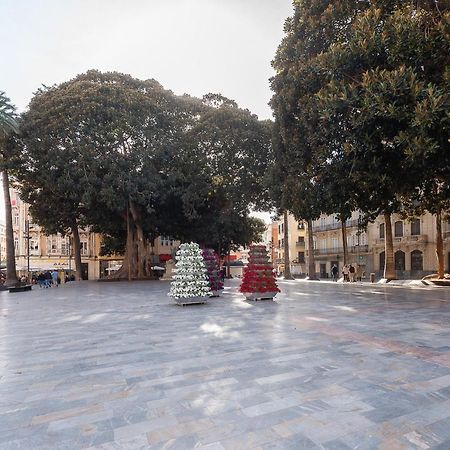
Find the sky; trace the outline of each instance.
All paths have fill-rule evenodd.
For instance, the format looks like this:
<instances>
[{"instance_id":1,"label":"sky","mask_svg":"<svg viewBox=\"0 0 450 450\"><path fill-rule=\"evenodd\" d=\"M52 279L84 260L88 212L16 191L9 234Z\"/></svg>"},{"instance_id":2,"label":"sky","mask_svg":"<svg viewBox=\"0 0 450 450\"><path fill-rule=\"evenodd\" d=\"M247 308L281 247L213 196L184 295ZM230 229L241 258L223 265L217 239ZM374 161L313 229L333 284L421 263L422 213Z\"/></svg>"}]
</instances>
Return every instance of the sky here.
<instances>
[{"instance_id":1,"label":"sky","mask_svg":"<svg viewBox=\"0 0 450 450\"><path fill-rule=\"evenodd\" d=\"M143 79L153 78L178 95L185 93L200 97L209 92L218 93L237 101L240 107L247 108L262 119L271 118L271 111L268 102L271 96L269 79L273 74L271 61L282 38L284 21L292 12L292 0L0 0L2 56L3 67L0 71L0 87L17 107L19 112L25 110L34 92L42 85L48 86L68 80L90 69L105 71L119 71ZM268 222L269 214L258 215ZM0 200L0 217L5 217L1 210L3 206Z\"/></svg>"},{"instance_id":2,"label":"sky","mask_svg":"<svg viewBox=\"0 0 450 450\"><path fill-rule=\"evenodd\" d=\"M274 74L270 63L282 38L284 21L292 12L292 0L0 0L2 59L4 65L0 73L0 87L21 112L25 109L34 92L43 84L47 86L69 80L78 74L90 69L105 71L116 70L143 79L154 78L177 94L187 93L196 96L211 92L220 93L237 101L240 106L249 109L263 120L272 116L268 104L271 94L268 79Z\"/></svg>"}]
</instances>

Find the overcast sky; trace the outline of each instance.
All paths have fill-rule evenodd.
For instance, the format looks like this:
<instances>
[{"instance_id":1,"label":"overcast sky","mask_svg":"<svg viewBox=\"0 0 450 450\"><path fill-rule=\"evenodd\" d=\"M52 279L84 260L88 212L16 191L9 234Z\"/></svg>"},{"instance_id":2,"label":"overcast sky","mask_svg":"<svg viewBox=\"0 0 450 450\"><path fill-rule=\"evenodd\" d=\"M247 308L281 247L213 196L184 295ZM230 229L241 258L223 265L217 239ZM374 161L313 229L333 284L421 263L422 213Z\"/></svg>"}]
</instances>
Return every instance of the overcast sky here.
<instances>
[{"instance_id":1,"label":"overcast sky","mask_svg":"<svg viewBox=\"0 0 450 450\"><path fill-rule=\"evenodd\" d=\"M21 112L25 109L33 93L41 84L50 85L67 80L89 69L117 70L142 79L154 78L177 94L188 93L197 97L209 92L217 92L236 100L240 106L249 109L261 118L271 118L271 111L267 104L271 96L268 80L273 73L270 63L283 34L283 22L292 12L292 0L0 0L2 56L2 68L0 72L0 90L4 90Z\"/></svg>"}]
</instances>

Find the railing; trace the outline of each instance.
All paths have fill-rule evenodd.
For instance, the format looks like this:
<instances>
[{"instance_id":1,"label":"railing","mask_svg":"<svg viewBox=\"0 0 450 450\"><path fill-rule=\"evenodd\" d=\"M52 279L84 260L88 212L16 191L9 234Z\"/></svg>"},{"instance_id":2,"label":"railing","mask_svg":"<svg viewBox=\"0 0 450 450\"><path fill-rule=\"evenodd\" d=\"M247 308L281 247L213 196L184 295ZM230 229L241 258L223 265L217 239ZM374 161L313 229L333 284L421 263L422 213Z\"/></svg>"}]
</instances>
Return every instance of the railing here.
<instances>
[{"instance_id":1,"label":"railing","mask_svg":"<svg viewBox=\"0 0 450 450\"><path fill-rule=\"evenodd\" d=\"M305 246L305 242L304 240L302 241L296 241L296 246L299 247L303 247Z\"/></svg>"},{"instance_id":2,"label":"railing","mask_svg":"<svg viewBox=\"0 0 450 450\"><path fill-rule=\"evenodd\" d=\"M417 235L397 237L393 237L393 243L396 244L404 243L419 242L427 242L428 240L428 235L420 234L422 235ZM375 240L375 245L384 245L386 239L382 238L378 238L376 239ZM445 233L444 236L445 238Z\"/></svg>"},{"instance_id":3,"label":"railing","mask_svg":"<svg viewBox=\"0 0 450 450\"><path fill-rule=\"evenodd\" d=\"M339 255L344 253L344 251L343 247L336 247L336 248L314 249L314 255L318 256L321 255ZM366 253L370 250L368 245L356 245L354 246L348 246L347 249L348 253L354 254L355 253Z\"/></svg>"},{"instance_id":4,"label":"railing","mask_svg":"<svg viewBox=\"0 0 450 450\"><path fill-rule=\"evenodd\" d=\"M341 222L339 221L334 223L322 225L313 225L313 232L320 232L339 229L341 228ZM346 227L349 228L358 227L359 223L358 219L355 219L351 220L347 220L346 223Z\"/></svg>"}]
</instances>

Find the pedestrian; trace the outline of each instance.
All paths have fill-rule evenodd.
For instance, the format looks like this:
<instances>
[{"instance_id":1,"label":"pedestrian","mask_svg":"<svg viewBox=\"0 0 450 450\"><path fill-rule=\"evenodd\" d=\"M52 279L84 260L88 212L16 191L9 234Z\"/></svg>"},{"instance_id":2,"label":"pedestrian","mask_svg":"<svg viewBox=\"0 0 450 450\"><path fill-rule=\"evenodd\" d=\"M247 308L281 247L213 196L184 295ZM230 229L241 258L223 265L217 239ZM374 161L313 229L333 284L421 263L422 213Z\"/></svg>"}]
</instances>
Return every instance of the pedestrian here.
<instances>
[{"instance_id":1,"label":"pedestrian","mask_svg":"<svg viewBox=\"0 0 450 450\"><path fill-rule=\"evenodd\" d=\"M52 279L52 275L51 275L50 271L46 271L44 274L44 287L46 288L50 288L51 286Z\"/></svg>"},{"instance_id":2,"label":"pedestrian","mask_svg":"<svg viewBox=\"0 0 450 450\"><path fill-rule=\"evenodd\" d=\"M43 275L42 272L40 272L37 277L37 282L40 288L43 288L44 286L44 280L45 280Z\"/></svg>"},{"instance_id":3,"label":"pedestrian","mask_svg":"<svg viewBox=\"0 0 450 450\"><path fill-rule=\"evenodd\" d=\"M344 265L342 273L343 273L344 281L345 282L349 281L349 269L348 265Z\"/></svg>"},{"instance_id":4,"label":"pedestrian","mask_svg":"<svg viewBox=\"0 0 450 450\"><path fill-rule=\"evenodd\" d=\"M356 277L357 281L362 281L363 272L362 268L358 263L356 270Z\"/></svg>"},{"instance_id":5,"label":"pedestrian","mask_svg":"<svg viewBox=\"0 0 450 450\"><path fill-rule=\"evenodd\" d=\"M331 269L331 272L333 281L337 282L338 272L338 267L334 264Z\"/></svg>"},{"instance_id":6,"label":"pedestrian","mask_svg":"<svg viewBox=\"0 0 450 450\"><path fill-rule=\"evenodd\" d=\"M351 282L355 282L355 267L351 264L350 263L349 270L349 281Z\"/></svg>"},{"instance_id":7,"label":"pedestrian","mask_svg":"<svg viewBox=\"0 0 450 450\"><path fill-rule=\"evenodd\" d=\"M58 287L58 274L57 270L53 270L51 275L52 279L52 284L56 287Z\"/></svg>"}]
</instances>

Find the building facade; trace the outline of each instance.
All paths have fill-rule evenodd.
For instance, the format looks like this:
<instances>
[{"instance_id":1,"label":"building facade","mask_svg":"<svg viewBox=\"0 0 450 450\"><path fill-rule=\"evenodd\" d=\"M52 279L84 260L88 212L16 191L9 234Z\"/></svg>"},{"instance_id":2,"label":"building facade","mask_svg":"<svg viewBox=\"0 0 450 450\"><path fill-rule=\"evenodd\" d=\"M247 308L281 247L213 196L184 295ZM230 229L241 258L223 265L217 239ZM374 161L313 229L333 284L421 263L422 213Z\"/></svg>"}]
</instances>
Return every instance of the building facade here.
<instances>
[{"instance_id":1,"label":"building facade","mask_svg":"<svg viewBox=\"0 0 450 450\"><path fill-rule=\"evenodd\" d=\"M305 276L307 271L306 250L306 224L302 221L297 221L292 214L288 214L288 232L289 252L291 264L290 267L292 275L299 276ZM274 230L274 259L275 263L274 266L278 273L280 274L284 273L284 222L283 218L281 218L273 223Z\"/></svg>"},{"instance_id":2,"label":"building facade","mask_svg":"<svg viewBox=\"0 0 450 450\"><path fill-rule=\"evenodd\" d=\"M428 274L436 273L436 217L428 213L415 220L404 220L397 214L392 215L392 227L394 250L394 256L397 278L420 278ZM361 215L357 212L353 212L352 216L346 221L346 236L348 256L348 263L359 265L367 278L374 272L379 279L383 276L385 256L385 225L383 216L379 216L373 223L369 223L365 228L361 226ZM344 252L342 224L334 215L321 215L312 225L314 236L314 253L316 268L316 276L323 278L330 278L331 268L335 263L341 273L344 264L343 257ZM291 272L298 276L306 273L308 252L305 246L307 235L304 224L296 221L291 215L289 221ZM450 272L450 222L442 222L444 243L445 271ZM279 236L277 251L277 261L281 270L283 267L284 245L283 236L283 221L273 222L278 228ZM292 237L297 234L296 238Z\"/></svg>"}]
</instances>

